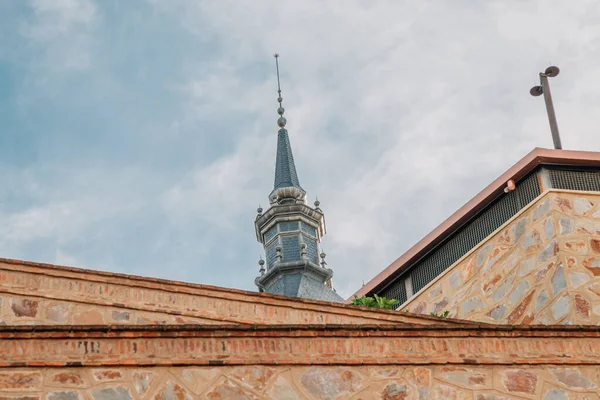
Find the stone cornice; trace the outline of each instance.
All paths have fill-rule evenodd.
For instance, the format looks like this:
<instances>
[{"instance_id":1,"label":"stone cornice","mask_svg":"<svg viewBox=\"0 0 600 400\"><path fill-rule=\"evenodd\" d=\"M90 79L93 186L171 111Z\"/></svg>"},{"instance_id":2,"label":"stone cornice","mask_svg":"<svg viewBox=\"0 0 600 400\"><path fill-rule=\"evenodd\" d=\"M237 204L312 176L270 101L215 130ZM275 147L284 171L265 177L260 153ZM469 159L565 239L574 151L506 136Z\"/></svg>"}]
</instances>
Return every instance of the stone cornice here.
<instances>
[{"instance_id":1,"label":"stone cornice","mask_svg":"<svg viewBox=\"0 0 600 400\"><path fill-rule=\"evenodd\" d=\"M600 365L600 328L593 326L561 327L513 327L465 326L452 329L442 326L355 325L284 326L176 326L122 326L0 327L0 367L85 366L102 366L239 365L250 364L273 365L419 365L452 364L503 365L536 364Z\"/></svg>"},{"instance_id":2,"label":"stone cornice","mask_svg":"<svg viewBox=\"0 0 600 400\"><path fill-rule=\"evenodd\" d=\"M271 268L263 275L256 278L255 282L261 286L268 286L272 281L281 276L287 274L299 273L307 271L320 277L323 282L333 276L333 271L330 269L326 269L316 265L308 261L297 261L295 262L283 263L277 264Z\"/></svg>"},{"instance_id":3,"label":"stone cornice","mask_svg":"<svg viewBox=\"0 0 600 400\"><path fill-rule=\"evenodd\" d=\"M255 224L255 228L258 241L262 243L261 236L263 232L267 230L279 220L295 220L298 218L289 218L293 216L303 217L310 221L318 227L320 236L325 235L325 228L324 215L323 213L304 204L286 204L280 205L274 204L265 213L257 217Z\"/></svg>"}]
</instances>

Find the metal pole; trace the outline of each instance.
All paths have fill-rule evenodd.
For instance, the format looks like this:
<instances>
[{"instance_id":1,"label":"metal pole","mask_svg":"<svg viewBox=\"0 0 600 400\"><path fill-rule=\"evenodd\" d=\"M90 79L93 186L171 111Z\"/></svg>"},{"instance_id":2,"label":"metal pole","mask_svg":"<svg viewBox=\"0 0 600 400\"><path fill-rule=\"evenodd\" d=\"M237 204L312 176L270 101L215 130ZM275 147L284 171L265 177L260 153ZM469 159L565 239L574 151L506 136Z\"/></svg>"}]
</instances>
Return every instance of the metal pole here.
<instances>
[{"instance_id":1,"label":"metal pole","mask_svg":"<svg viewBox=\"0 0 600 400\"><path fill-rule=\"evenodd\" d=\"M550 127L555 149L562 149L555 112L554 110L551 93L548 81L548 75L540 73L540 79L549 121Z\"/></svg>"}]
</instances>

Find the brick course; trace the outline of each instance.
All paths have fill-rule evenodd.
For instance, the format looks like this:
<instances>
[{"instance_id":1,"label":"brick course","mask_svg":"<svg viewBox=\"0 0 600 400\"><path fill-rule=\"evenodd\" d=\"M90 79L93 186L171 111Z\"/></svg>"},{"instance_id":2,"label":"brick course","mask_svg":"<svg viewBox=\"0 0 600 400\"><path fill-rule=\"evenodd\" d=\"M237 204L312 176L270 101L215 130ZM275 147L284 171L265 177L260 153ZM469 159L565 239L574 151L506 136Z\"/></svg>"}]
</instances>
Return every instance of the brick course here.
<instances>
[{"instance_id":1,"label":"brick course","mask_svg":"<svg viewBox=\"0 0 600 400\"><path fill-rule=\"evenodd\" d=\"M263 326L231 327L225 326L155 326L132 329L128 327L64 327L56 328L6 327L0 328L0 367L29 366L51 366L196 365L236 365L240 364L263 365L348 365L381 364L399 365L428 364L596 364L600 365L600 328L596 327L509 329L467 326L453 329L442 326L280 326Z\"/></svg>"}]
</instances>

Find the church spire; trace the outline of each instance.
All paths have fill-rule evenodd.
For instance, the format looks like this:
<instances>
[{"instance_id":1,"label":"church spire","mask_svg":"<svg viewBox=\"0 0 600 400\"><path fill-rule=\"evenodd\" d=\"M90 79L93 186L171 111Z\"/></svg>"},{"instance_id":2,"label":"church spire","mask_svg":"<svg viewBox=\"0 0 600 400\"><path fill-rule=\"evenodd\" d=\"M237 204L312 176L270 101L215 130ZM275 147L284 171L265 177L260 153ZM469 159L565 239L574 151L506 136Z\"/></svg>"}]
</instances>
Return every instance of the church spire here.
<instances>
[{"instance_id":1,"label":"church spire","mask_svg":"<svg viewBox=\"0 0 600 400\"><path fill-rule=\"evenodd\" d=\"M277 100L279 104L277 111L279 115L277 122L279 127L277 145L276 166L275 171L274 188L270 197L272 202L291 197L303 200L305 199L305 192L300 185L297 174L287 129L285 128L287 121L284 116L285 110L282 104L283 100L281 88L278 62L279 54L275 54L278 94ZM284 188L294 188L297 190L278 190Z\"/></svg>"},{"instance_id":2,"label":"church spire","mask_svg":"<svg viewBox=\"0 0 600 400\"><path fill-rule=\"evenodd\" d=\"M308 206L304 189L300 186L293 157L288 133L285 127L287 122L284 116L283 100L281 90L278 61L279 55L275 54L279 106L277 110L279 116L277 123L279 127L278 136L274 188L269 196L270 206L266 211L259 207L255 221L257 239L264 247L267 259L259 261L260 275L254 281L261 292L336 302L344 301L331 287L332 270L326 267L324 260L325 253L320 252L320 242L325 232L325 218L317 200L314 208ZM320 253L323 259L320 266L318 258Z\"/></svg>"}]
</instances>

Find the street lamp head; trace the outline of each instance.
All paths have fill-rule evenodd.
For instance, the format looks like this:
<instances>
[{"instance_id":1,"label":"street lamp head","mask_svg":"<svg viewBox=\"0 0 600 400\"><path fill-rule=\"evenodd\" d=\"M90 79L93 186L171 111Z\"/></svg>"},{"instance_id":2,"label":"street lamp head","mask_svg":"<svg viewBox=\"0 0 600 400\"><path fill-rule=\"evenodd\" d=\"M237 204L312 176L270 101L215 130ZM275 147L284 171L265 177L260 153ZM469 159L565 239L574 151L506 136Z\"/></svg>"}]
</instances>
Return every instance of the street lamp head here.
<instances>
[{"instance_id":1,"label":"street lamp head","mask_svg":"<svg viewBox=\"0 0 600 400\"><path fill-rule=\"evenodd\" d=\"M558 67L554 66L550 66L545 70L544 74L549 77L554 77L558 75L560 71Z\"/></svg>"},{"instance_id":2,"label":"street lamp head","mask_svg":"<svg viewBox=\"0 0 600 400\"><path fill-rule=\"evenodd\" d=\"M530 94L535 97L539 96L543 94L543 90L542 86L535 86L530 89Z\"/></svg>"}]
</instances>

